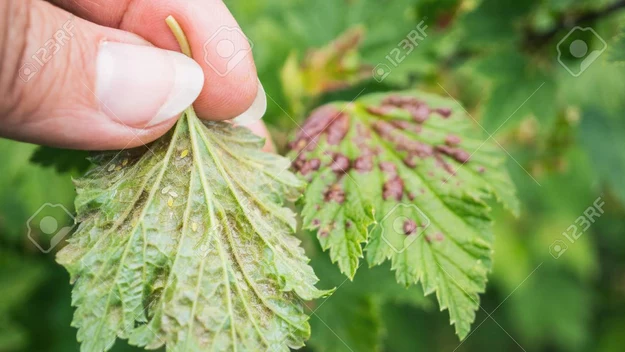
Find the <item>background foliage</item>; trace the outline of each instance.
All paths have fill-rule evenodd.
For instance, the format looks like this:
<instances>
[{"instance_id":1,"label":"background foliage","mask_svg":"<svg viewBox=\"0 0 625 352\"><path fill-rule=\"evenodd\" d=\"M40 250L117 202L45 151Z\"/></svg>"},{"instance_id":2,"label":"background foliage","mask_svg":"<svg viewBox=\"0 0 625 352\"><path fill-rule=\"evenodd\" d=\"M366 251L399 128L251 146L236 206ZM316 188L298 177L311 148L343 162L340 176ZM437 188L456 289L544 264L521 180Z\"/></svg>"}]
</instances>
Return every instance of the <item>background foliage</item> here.
<instances>
[{"instance_id":1,"label":"background foliage","mask_svg":"<svg viewBox=\"0 0 625 352\"><path fill-rule=\"evenodd\" d=\"M339 99L350 101L358 95L387 90L416 88L457 99L484 129L483 138L492 138L510 154L508 166L522 202L520 218L514 218L495 206L495 265L471 334L461 343L456 337L446 314L438 313L433 296L424 297L418 287L405 289L396 284L389 267L360 268L353 282L345 279L319 248L312 233L300 233L323 288L339 287L332 297L309 303L313 333L307 349L313 351L464 351L494 350L523 351L622 351L625 320L625 188L620 183L625 173L625 121L621 112L625 110L625 45L622 24L625 17L624 1L607 0L419 0L277 0L229 1L229 6L254 45L254 58L269 98L266 120L278 146L285 151L288 138L301 124L308 110L323 102ZM44 203L58 203L72 209L74 194L70 176L79 176L84 169L83 153L47 149L0 139L2 170L0 177L0 351L78 351L74 330L71 326L70 287L66 271L54 262L54 253L42 254L26 237L26 220ZM580 62L563 48L562 65L558 60L558 44L575 25L593 28L609 47L577 78L563 67L580 68ZM605 213L563 251L552 254L554 240L567 241L562 234L600 196L604 202ZM385 57L423 20L427 37L395 68ZM327 46L347 30L358 33L362 43L356 47ZM371 76L371 69L382 62L392 70L380 83ZM602 49L602 40L585 31L580 38L592 49ZM118 341L113 351L135 351Z\"/></svg>"}]
</instances>

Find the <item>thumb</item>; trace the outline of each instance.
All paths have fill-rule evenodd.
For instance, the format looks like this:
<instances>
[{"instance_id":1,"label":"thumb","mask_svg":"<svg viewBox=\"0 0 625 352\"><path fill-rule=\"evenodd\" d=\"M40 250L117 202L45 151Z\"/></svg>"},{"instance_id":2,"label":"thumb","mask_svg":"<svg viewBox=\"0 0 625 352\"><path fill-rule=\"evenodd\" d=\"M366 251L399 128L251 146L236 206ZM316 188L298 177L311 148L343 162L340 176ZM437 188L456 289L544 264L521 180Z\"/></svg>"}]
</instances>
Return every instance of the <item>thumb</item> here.
<instances>
[{"instance_id":1,"label":"thumb","mask_svg":"<svg viewBox=\"0 0 625 352\"><path fill-rule=\"evenodd\" d=\"M157 48L134 34L97 25L81 19L40 0L9 0L0 2L0 27L5 35L0 37L0 135L29 142L79 149L121 149L145 144L159 137L171 127L182 110L193 103L201 91L204 80L202 69L196 62L180 53Z\"/></svg>"}]
</instances>

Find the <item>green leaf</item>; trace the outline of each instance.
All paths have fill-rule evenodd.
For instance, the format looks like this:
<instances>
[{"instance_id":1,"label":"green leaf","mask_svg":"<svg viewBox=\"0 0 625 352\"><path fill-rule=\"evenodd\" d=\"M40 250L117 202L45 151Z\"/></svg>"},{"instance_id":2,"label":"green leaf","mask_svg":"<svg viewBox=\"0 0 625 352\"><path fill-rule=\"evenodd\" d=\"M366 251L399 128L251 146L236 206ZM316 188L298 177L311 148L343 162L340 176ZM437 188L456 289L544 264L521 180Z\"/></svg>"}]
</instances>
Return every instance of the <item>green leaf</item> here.
<instances>
[{"instance_id":1,"label":"green leaf","mask_svg":"<svg viewBox=\"0 0 625 352\"><path fill-rule=\"evenodd\" d=\"M490 134L515 128L525 117L535 116L542 126L549 127L554 123L556 116L556 83L548 72L541 69L527 57L515 52L505 51L477 60L476 70L481 74L489 78L492 83L489 95L484 105L481 124Z\"/></svg>"},{"instance_id":2,"label":"green leaf","mask_svg":"<svg viewBox=\"0 0 625 352\"><path fill-rule=\"evenodd\" d=\"M478 293L484 291L487 272L491 269L492 246L491 223L486 199L496 195L515 214L519 206L513 186L503 165L504 159L498 147L480 137L462 109L451 100L428 94L412 91L399 93L369 95L351 103L334 103L319 108L313 112L292 144L294 169L310 181L304 199L303 226L308 229L318 229L318 237L323 249L329 251L331 258L349 278L353 278L363 253L361 245L366 242L367 261L372 265L378 265L390 259L398 282L404 285L421 282L427 295L436 291L441 309L447 308L461 338L466 336L478 305ZM375 220L376 226L368 230Z\"/></svg>"},{"instance_id":3,"label":"green leaf","mask_svg":"<svg viewBox=\"0 0 625 352\"><path fill-rule=\"evenodd\" d=\"M35 164L38 164L45 167L53 167L58 172L62 173L75 171L79 173L84 173L90 165L89 161L87 160L88 152L79 150L75 150L63 149L43 146L39 146L35 151L31 157L30 161Z\"/></svg>"},{"instance_id":4,"label":"green leaf","mask_svg":"<svg viewBox=\"0 0 625 352\"><path fill-rule=\"evenodd\" d=\"M225 123L200 121L190 107L169 134L144 148L101 154L93 159L97 166L76 182L78 195L76 201L78 230L58 256L58 261L68 269L75 284L72 303L76 308L73 325L77 327L82 351L102 351L110 349L117 337L128 339L131 344L153 349L165 344L170 351L205 351L218 346L220 350L247 350L261 348L284 351L302 346L311 332L300 300L310 300L328 293L314 288L317 279L297 239L290 235L297 227L293 212L282 205L285 200L293 200L300 196L301 181L288 171L288 160L260 151L264 141L246 129Z\"/></svg>"}]
</instances>

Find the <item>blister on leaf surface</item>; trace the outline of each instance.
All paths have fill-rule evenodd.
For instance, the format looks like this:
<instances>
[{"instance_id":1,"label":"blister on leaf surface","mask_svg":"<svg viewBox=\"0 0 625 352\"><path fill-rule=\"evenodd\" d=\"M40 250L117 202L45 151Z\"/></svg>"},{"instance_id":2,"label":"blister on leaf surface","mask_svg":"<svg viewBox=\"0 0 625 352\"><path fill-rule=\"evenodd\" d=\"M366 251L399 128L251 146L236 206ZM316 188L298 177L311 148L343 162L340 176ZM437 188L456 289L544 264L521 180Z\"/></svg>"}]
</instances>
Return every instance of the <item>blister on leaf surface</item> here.
<instances>
[{"instance_id":1,"label":"blister on leaf surface","mask_svg":"<svg viewBox=\"0 0 625 352\"><path fill-rule=\"evenodd\" d=\"M304 199L303 227L316 230L322 247L345 275L352 278L360 264L360 258L365 254L370 265L378 265L390 259L398 282L405 285L421 282L426 294L436 292L441 309L449 309L450 317L458 335L463 338L467 335L479 304L479 293L484 291L491 264L493 239L487 199L495 195L515 214L519 207L514 188L504 167L505 160L499 147L481 135L462 108L452 100L420 92L405 92L368 95L353 102L341 102L325 105L313 111L291 145L292 168L309 181Z\"/></svg>"}]
</instances>

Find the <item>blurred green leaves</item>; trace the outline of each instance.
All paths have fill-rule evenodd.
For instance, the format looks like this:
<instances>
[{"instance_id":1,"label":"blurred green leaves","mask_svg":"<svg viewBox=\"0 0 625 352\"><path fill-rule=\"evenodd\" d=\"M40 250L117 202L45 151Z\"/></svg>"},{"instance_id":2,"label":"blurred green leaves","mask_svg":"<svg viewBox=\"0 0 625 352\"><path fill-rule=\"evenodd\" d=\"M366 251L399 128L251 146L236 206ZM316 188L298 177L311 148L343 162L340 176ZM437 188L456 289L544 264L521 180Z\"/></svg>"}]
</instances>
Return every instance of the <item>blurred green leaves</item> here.
<instances>
[{"instance_id":1,"label":"blurred green leaves","mask_svg":"<svg viewBox=\"0 0 625 352\"><path fill-rule=\"evenodd\" d=\"M621 63L621 64L625 62L625 28L623 28L619 34L615 36L615 38L610 42L608 52L608 59L612 62Z\"/></svg>"},{"instance_id":2,"label":"blurred green leaves","mask_svg":"<svg viewBox=\"0 0 625 352\"><path fill-rule=\"evenodd\" d=\"M512 0L484 0L475 2L465 1L466 6L470 7L477 2L477 6L466 13L459 21L459 25L462 29L465 38L463 45L480 48L489 47L509 47L513 45L517 45L522 39L523 32L518 30L522 25L522 20L539 1L535 0L518 1Z\"/></svg>"},{"instance_id":3,"label":"blurred green leaves","mask_svg":"<svg viewBox=\"0 0 625 352\"><path fill-rule=\"evenodd\" d=\"M31 259L23 257L13 252L5 250L0 250L0 297L3 297L0 301L0 351L12 351L26 349L29 345L29 340L33 338L28 331L11 317L24 308L33 292L40 284L45 273L45 266Z\"/></svg>"},{"instance_id":4,"label":"blurred green leaves","mask_svg":"<svg viewBox=\"0 0 625 352\"><path fill-rule=\"evenodd\" d=\"M490 83L490 94L487 98L481 113L481 125L491 134L518 126L520 121L529 116L535 116L540 124L547 127L552 125L556 117L556 87L552 77L542 69L531 63L528 58L521 54L510 51L505 51L479 59L475 63L477 73L487 77Z\"/></svg>"},{"instance_id":5,"label":"blurred green leaves","mask_svg":"<svg viewBox=\"0 0 625 352\"><path fill-rule=\"evenodd\" d=\"M316 350L337 352L348 351L380 351L383 347L383 342L388 332L383 321L383 314L389 309L402 305L431 310L433 303L431 299L424 297L422 290L418 286L406 287L397 284L388 264L369 268L364 265L359 270L353 280L349 280L341 274L336 266L331 264L326 254L319 254L312 263L314 270L321 278L320 285L324 287L337 287L337 291L332 296L318 300L310 305L312 334L310 343Z\"/></svg>"},{"instance_id":6,"label":"blurred green leaves","mask_svg":"<svg viewBox=\"0 0 625 352\"><path fill-rule=\"evenodd\" d=\"M304 113L304 107L310 104L322 94L348 88L371 76L371 67L362 63L358 49L364 36L364 29L361 25L349 29L327 45L321 48L309 49L303 58L298 59L298 53L294 51L289 56L280 74L282 86L287 97L292 111L297 115Z\"/></svg>"},{"instance_id":7,"label":"blurred green leaves","mask_svg":"<svg viewBox=\"0 0 625 352\"><path fill-rule=\"evenodd\" d=\"M625 204L625 187L623 187L623 181L625 173L625 152L623 136L625 136L625 121L622 114L612 114L596 106L590 107L583 111L583 117L580 128L580 139L588 153L595 170L602 181L606 182L612 192L617 195L623 204Z\"/></svg>"},{"instance_id":8,"label":"blurred green leaves","mask_svg":"<svg viewBox=\"0 0 625 352\"><path fill-rule=\"evenodd\" d=\"M53 169L39 166L29 162L37 146L0 139L0 150L2 150L2 172L0 172L0 226L0 243L6 242L13 245L24 242L31 245L26 236L28 231L26 224L29 218L41 207L46 203L60 204L69 209L73 208L72 204L74 195L70 174L60 175ZM69 219L59 219L60 222ZM45 234L36 233L45 236Z\"/></svg>"}]
</instances>

